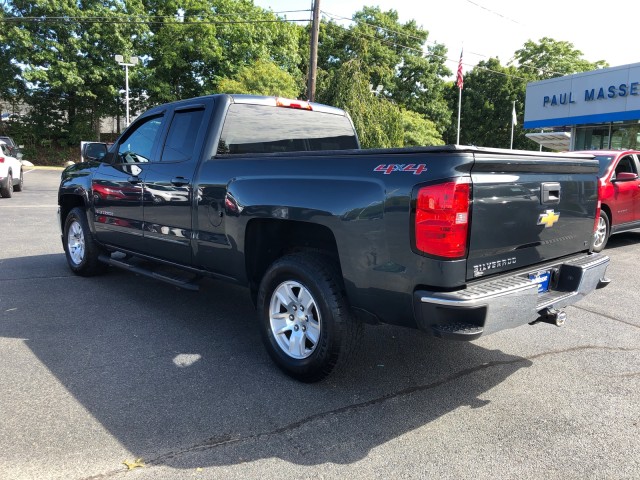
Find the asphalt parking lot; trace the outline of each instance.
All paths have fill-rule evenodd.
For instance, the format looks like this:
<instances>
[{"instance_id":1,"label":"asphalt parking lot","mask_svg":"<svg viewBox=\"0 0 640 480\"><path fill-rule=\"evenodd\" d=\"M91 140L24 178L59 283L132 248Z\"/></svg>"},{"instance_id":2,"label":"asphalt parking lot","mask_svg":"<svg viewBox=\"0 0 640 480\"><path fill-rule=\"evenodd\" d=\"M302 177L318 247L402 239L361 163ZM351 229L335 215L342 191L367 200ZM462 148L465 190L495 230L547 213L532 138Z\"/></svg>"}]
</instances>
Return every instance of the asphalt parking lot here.
<instances>
[{"instance_id":1,"label":"asphalt parking lot","mask_svg":"<svg viewBox=\"0 0 640 480\"><path fill-rule=\"evenodd\" d=\"M350 370L313 385L300 384L282 375L271 363L261 345L249 296L242 288L207 280L198 294L114 269L102 277L76 278L66 266L56 220L57 171L37 169L25 174L25 189L0 204L0 479L168 479L395 478L509 479L640 478L640 317L638 312L640 233L627 233L612 237L608 246L610 286L567 309L568 321L562 329L545 323L502 332L468 343L450 343L426 337L416 331L384 326L366 328L360 351ZM136 462L143 466L129 470L123 462Z\"/></svg>"}]
</instances>

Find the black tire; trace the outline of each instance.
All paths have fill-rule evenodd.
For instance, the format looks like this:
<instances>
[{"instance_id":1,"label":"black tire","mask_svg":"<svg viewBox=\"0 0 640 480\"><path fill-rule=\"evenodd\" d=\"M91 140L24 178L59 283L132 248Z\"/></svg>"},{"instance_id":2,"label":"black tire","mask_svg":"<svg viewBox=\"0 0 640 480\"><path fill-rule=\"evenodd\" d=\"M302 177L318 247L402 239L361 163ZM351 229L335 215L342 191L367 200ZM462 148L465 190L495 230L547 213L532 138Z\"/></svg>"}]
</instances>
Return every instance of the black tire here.
<instances>
[{"instance_id":1,"label":"black tire","mask_svg":"<svg viewBox=\"0 0 640 480\"><path fill-rule=\"evenodd\" d=\"M362 323L353 318L346 299L338 271L329 258L315 253L302 252L285 256L274 262L265 273L259 288L257 304L260 329L265 346L272 359L286 374L302 382L315 382L346 366L362 333ZM293 295L287 298L290 303L285 306L276 292L282 293L287 286L291 286L290 291ZM306 312L298 307L305 303L308 307ZM299 350L291 354L292 348ZM285 351L288 342L289 352Z\"/></svg>"},{"instance_id":2,"label":"black tire","mask_svg":"<svg viewBox=\"0 0 640 480\"><path fill-rule=\"evenodd\" d=\"M91 276L103 273L106 269L107 265L99 262L98 257L104 251L95 241L89 228L85 212L83 208L77 207L70 211L65 220L63 243L64 248L68 265L75 274L83 276Z\"/></svg>"},{"instance_id":3,"label":"black tire","mask_svg":"<svg viewBox=\"0 0 640 480\"><path fill-rule=\"evenodd\" d=\"M0 196L4 198L11 198L13 194L14 186L13 188L12 171L10 170L9 169L7 177L5 180L4 185L0 185Z\"/></svg>"},{"instance_id":4,"label":"black tire","mask_svg":"<svg viewBox=\"0 0 640 480\"><path fill-rule=\"evenodd\" d=\"M21 192L23 189L24 181L23 177L23 173L22 168L20 172L19 180L18 184L14 185L14 187L13 187L15 192Z\"/></svg>"},{"instance_id":5,"label":"black tire","mask_svg":"<svg viewBox=\"0 0 640 480\"><path fill-rule=\"evenodd\" d=\"M600 214L599 223L595 233L594 234L594 241L593 252L601 252L605 247L609 238L610 234L610 221L608 216L605 211L601 210Z\"/></svg>"}]
</instances>

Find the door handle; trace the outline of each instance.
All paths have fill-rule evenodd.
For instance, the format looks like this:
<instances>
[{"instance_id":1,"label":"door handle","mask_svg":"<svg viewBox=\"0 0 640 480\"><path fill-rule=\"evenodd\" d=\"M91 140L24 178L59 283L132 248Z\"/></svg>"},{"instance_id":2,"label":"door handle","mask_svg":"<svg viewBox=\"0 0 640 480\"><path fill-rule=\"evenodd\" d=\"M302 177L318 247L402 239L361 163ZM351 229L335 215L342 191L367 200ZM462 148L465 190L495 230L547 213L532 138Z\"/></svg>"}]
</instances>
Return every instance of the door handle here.
<instances>
[{"instance_id":1,"label":"door handle","mask_svg":"<svg viewBox=\"0 0 640 480\"><path fill-rule=\"evenodd\" d=\"M183 186L188 185L189 181L186 178L182 177L176 177L171 180L171 184L175 186Z\"/></svg>"}]
</instances>

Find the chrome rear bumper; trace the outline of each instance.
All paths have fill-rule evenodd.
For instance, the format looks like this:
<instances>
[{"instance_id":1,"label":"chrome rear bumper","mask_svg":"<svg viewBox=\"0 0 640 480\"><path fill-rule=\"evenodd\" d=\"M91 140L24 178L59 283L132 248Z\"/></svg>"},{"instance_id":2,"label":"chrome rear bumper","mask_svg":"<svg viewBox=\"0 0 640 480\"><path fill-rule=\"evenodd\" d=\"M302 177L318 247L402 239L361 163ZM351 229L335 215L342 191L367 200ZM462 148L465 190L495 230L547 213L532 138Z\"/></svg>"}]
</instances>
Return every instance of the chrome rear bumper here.
<instances>
[{"instance_id":1,"label":"chrome rear bumper","mask_svg":"<svg viewBox=\"0 0 640 480\"><path fill-rule=\"evenodd\" d=\"M467 288L451 292L436 292L425 290L417 290L414 294L414 306L417 323L420 329L439 337L466 340L472 340L484 334L488 334L530 323L539 319L547 309L560 309L577 302L596 289L607 285L610 281L604 276L610 259L603 254L583 254L558 262L554 262L538 265L533 269L516 272L469 284ZM548 292L538 293L538 286L528 275L542 270L549 270L553 273Z\"/></svg>"}]
</instances>

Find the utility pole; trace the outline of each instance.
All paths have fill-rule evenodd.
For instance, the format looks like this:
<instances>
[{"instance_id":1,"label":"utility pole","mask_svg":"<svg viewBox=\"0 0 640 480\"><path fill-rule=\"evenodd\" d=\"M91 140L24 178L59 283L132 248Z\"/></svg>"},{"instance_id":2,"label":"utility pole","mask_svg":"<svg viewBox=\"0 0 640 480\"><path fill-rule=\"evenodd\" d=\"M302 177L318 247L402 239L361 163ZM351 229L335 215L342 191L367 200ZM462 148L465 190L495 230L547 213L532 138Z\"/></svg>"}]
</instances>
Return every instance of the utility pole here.
<instances>
[{"instance_id":1,"label":"utility pole","mask_svg":"<svg viewBox=\"0 0 640 480\"><path fill-rule=\"evenodd\" d=\"M314 0L313 7L313 18L311 31L310 52L310 61L308 77L308 89L307 96L309 101L315 101L316 80L317 72L317 64L318 44L320 20L320 0Z\"/></svg>"}]
</instances>

